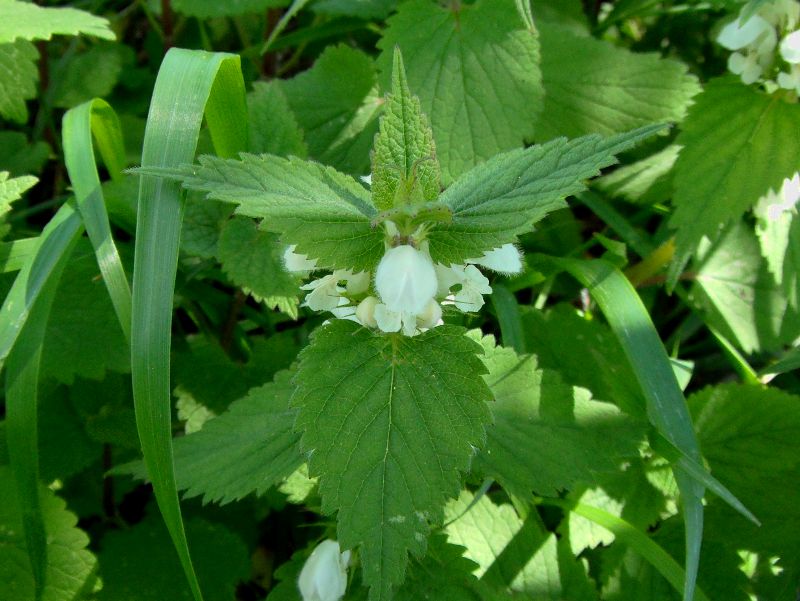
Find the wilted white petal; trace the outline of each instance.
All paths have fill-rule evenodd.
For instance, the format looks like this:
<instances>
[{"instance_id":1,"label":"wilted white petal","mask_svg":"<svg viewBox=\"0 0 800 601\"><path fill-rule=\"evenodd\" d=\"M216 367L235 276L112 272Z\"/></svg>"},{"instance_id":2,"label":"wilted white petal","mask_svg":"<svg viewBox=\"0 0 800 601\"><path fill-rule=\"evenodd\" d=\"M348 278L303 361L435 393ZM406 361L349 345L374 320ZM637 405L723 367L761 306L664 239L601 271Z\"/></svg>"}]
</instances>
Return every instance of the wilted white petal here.
<instances>
[{"instance_id":1,"label":"wilted white petal","mask_svg":"<svg viewBox=\"0 0 800 601\"><path fill-rule=\"evenodd\" d=\"M791 33L782 39L780 46L780 53L784 60L790 63L795 64L800 63L800 30Z\"/></svg>"},{"instance_id":2,"label":"wilted white petal","mask_svg":"<svg viewBox=\"0 0 800 601\"><path fill-rule=\"evenodd\" d=\"M295 253L296 245L291 245L286 248L283 257L284 264L288 272L309 272L316 269L317 261L316 259L309 259L306 255Z\"/></svg>"},{"instance_id":3,"label":"wilted white petal","mask_svg":"<svg viewBox=\"0 0 800 601\"><path fill-rule=\"evenodd\" d=\"M514 245L509 243L484 253L483 256L477 259L469 259L465 262L479 265L500 273L510 275L520 273L523 268L520 251Z\"/></svg>"},{"instance_id":4,"label":"wilted white petal","mask_svg":"<svg viewBox=\"0 0 800 601\"><path fill-rule=\"evenodd\" d=\"M378 325L375 316L376 307L379 302L377 298L373 296L368 296L359 303L355 314L358 321L363 325L372 328L376 328Z\"/></svg>"},{"instance_id":5,"label":"wilted white petal","mask_svg":"<svg viewBox=\"0 0 800 601\"><path fill-rule=\"evenodd\" d=\"M345 290L337 285L341 277L341 272L334 272L334 273L312 281L305 285L301 286L301 289L312 291L305 297L305 305L316 311L330 311L339 306L342 292Z\"/></svg>"},{"instance_id":6,"label":"wilted white petal","mask_svg":"<svg viewBox=\"0 0 800 601\"><path fill-rule=\"evenodd\" d=\"M738 18L722 28L717 38L717 42L724 47L730 50L739 50L753 43L763 34L773 28L768 22L758 15L754 15L747 20L744 24Z\"/></svg>"},{"instance_id":7,"label":"wilted white petal","mask_svg":"<svg viewBox=\"0 0 800 601\"><path fill-rule=\"evenodd\" d=\"M349 562L350 552L341 553L338 542L331 540L325 540L316 547L303 566L298 579L298 587L304 601L339 601L345 595L347 584L347 566Z\"/></svg>"},{"instance_id":8,"label":"wilted white petal","mask_svg":"<svg viewBox=\"0 0 800 601\"><path fill-rule=\"evenodd\" d=\"M376 271L375 286L382 303L390 310L399 313L419 314L436 294L438 285L433 263L427 255L409 245L401 245L388 250L381 260Z\"/></svg>"}]
</instances>

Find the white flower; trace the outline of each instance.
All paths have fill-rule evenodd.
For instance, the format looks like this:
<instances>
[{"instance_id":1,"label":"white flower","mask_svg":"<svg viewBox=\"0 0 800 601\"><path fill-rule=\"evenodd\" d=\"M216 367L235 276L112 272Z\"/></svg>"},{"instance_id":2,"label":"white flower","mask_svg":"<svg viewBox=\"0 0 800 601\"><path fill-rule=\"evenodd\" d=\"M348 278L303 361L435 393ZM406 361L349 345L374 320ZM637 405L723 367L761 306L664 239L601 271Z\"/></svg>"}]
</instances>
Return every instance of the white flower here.
<instances>
[{"instance_id":1,"label":"white flower","mask_svg":"<svg viewBox=\"0 0 800 601\"><path fill-rule=\"evenodd\" d=\"M372 328L377 328L377 322L375 318L375 310L379 302L377 298L373 296L368 296L360 302L356 310L355 315L358 322L365 326Z\"/></svg>"},{"instance_id":2,"label":"white flower","mask_svg":"<svg viewBox=\"0 0 800 601\"><path fill-rule=\"evenodd\" d=\"M523 268L520 250L510 243L486 252L480 258L474 259L468 259L465 263L477 264L502 274L511 275L520 273Z\"/></svg>"},{"instance_id":3,"label":"white flower","mask_svg":"<svg viewBox=\"0 0 800 601\"><path fill-rule=\"evenodd\" d=\"M782 39L780 46L780 53L782 57L786 62L794 64L800 63L800 30L791 33Z\"/></svg>"},{"instance_id":4,"label":"white flower","mask_svg":"<svg viewBox=\"0 0 800 601\"><path fill-rule=\"evenodd\" d=\"M350 556L350 551L340 552L340 547L337 541L325 540L316 547L305 563L298 578L298 585L303 601L338 601L345 595L347 584L347 568Z\"/></svg>"},{"instance_id":5,"label":"white flower","mask_svg":"<svg viewBox=\"0 0 800 601\"><path fill-rule=\"evenodd\" d=\"M420 328L432 328L438 325L441 325L442 311L441 305L435 300L431 300L423 311L417 317L417 326Z\"/></svg>"},{"instance_id":6,"label":"white flower","mask_svg":"<svg viewBox=\"0 0 800 601\"><path fill-rule=\"evenodd\" d=\"M730 50L739 50L751 45L758 40L759 37L770 31L774 32L772 25L758 15L753 15L743 24L739 18L729 23L722 29L717 37L717 42L724 47Z\"/></svg>"},{"instance_id":7,"label":"white flower","mask_svg":"<svg viewBox=\"0 0 800 601\"><path fill-rule=\"evenodd\" d=\"M371 277L369 272L362 272L364 271L354 274L348 272L349 274L346 278L346 290L349 295L353 296L357 296L367 291L369 287Z\"/></svg>"},{"instance_id":8,"label":"white flower","mask_svg":"<svg viewBox=\"0 0 800 601\"><path fill-rule=\"evenodd\" d=\"M790 210L795 207L800 199L800 171L791 178L785 178L780 193L777 195L770 193L769 198L778 201L768 205L767 210L767 216L770 221L775 221L779 219L783 212Z\"/></svg>"},{"instance_id":9,"label":"white flower","mask_svg":"<svg viewBox=\"0 0 800 601\"><path fill-rule=\"evenodd\" d=\"M454 286L458 285L459 289L449 296L447 300L463 312L476 312L484 305L483 294L491 294L492 290L486 277L473 265L452 265L448 267L437 265L436 271L439 282L439 295L447 295Z\"/></svg>"},{"instance_id":10,"label":"white flower","mask_svg":"<svg viewBox=\"0 0 800 601\"><path fill-rule=\"evenodd\" d=\"M740 76L743 83L748 85L754 83L760 78L763 73L763 68L759 63L757 54L751 52L744 55L738 52L734 52L729 56L728 63L728 69L733 73Z\"/></svg>"},{"instance_id":11,"label":"white flower","mask_svg":"<svg viewBox=\"0 0 800 601\"><path fill-rule=\"evenodd\" d=\"M341 296L345 289L338 285L340 280L345 279L349 272L342 270L338 270L330 274L301 286L301 289L312 291L305 297L305 305L316 311L330 311L339 307Z\"/></svg>"},{"instance_id":12,"label":"white flower","mask_svg":"<svg viewBox=\"0 0 800 601\"><path fill-rule=\"evenodd\" d=\"M390 311L400 313L419 314L437 293L437 279L432 261L426 254L408 245L401 245L388 250L380 261L376 271L375 286L381 301Z\"/></svg>"},{"instance_id":13,"label":"white flower","mask_svg":"<svg viewBox=\"0 0 800 601\"><path fill-rule=\"evenodd\" d=\"M283 257L284 264L288 272L299 272L304 273L312 271L316 269L317 261L316 259L309 259L306 255L295 253L296 245L291 245L286 248Z\"/></svg>"},{"instance_id":14,"label":"white flower","mask_svg":"<svg viewBox=\"0 0 800 601\"><path fill-rule=\"evenodd\" d=\"M789 72L782 72L778 74L777 81L779 87L789 90L793 90L800 95L800 64L793 64Z\"/></svg>"}]
</instances>

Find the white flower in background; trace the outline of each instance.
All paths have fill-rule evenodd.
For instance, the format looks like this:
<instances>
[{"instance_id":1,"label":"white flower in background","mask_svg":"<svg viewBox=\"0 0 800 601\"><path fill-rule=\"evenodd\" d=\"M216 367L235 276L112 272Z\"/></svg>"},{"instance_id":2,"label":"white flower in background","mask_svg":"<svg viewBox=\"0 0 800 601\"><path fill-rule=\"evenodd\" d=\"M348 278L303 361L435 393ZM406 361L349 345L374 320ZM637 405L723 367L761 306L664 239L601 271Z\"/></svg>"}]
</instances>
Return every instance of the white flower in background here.
<instances>
[{"instance_id":1,"label":"white flower in background","mask_svg":"<svg viewBox=\"0 0 800 601\"><path fill-rule=\"evenodd\" d=\"M350 557L350 551L340 552L340 547L337 541L331 540L325 540L316 547L303 566L298 579L298 585L303 601L340 601L346 592L347 582L347 568Z\"/></svg>"},{"instance_id":2,"label":"white flower in background","mask_svg":"<svg viewBox=\"0 0 800 601\"><path fill-rule=\"evenodd\" d=\"M728 69L733 73L740 76L743 83L749 85L759 80L763 74L764 69L759 62L759 56L755 53L742 54L738 52L734 52L729 56L728 63Z\"/></svg>"},{"instance_id":3,"label":"white flower in background","mask_svg":"<svg viewBox=\"0 0 800 601\"><path fill-rule=\"evenodd\" d=\"M477 312L484 304L483 295L493 293L488 280L474 265L452 265L448 267L437 265L437 276L439 280L439 295L447 295L446 302L454 305L463 312ZM455 287L459 287L456 291L451 291Z\"/></svg>"},{"instance_id":4,"label":"white flower in background","mask_svg":"<svg viewBox=\"0 0 800 601\"><path fill-rule=\"evenodd\" d=\"M477 259L467 259L466 263L479 265L487 268L493 271L507 275L519 274L523 269L521 253L514 245L509 243L484 253L483 256Z\"/></svg>"},{"instance_id":5,"label":"white flower in background","mask_svg":"<svg viewBox=\"0 0 800 601\"><path fill-rule=\"evenodd\" d=\"M792 65L789 72L780 72L777 78L777 82L780 88L788 90L793 90L800 96L800 64Z\"/></svg>"},{"instance_id":6,"label":"white flower in background","mask_svg":"<svg viewBox=\"0 0 800 601\"><path fill-rule=\"evenodd\" d=\"M730 50L739 50L752 45L758 41L761 36L768 36L770 31L774 36L774 29L772 25L764 19L757 15L753 15L746 22L742 23L741 17L729 23L722 29L717 37L717 42L724 47Z\"/></svg>"},{"instance_id":7,"label":"white flower in background","mask_svg":"<svg viewBox=\"0 0 800 601\"><path fill-rule=\"evenodd\" d=\"M782 39L780 46L780 53L782 58L787 62L792 64L796 64L800 63L800 30L791 33Z\"/></svg>"},{"instance_id":8,"label":"white flower in background","mask_svg":"<svg viewBox=\"0 0 800 601\"><path fill-rule=\"evenodd\" d=\"M785 211L788 211L795 207L800 199L800 173L795 173L792 178L785 178L781 189L778 194L771 193L768 197L776 202L770 203L767 207L767 216L770 221L777 221Z\"/></svg>"},{"instance_id":9,"label":"white flower in background","mask_svg":"<svg viewBox=\"0 0 800 601\"><path fill-rule=\"evenodd\" d=\"M295 253L296 245L291 245L286 248L283 257L284 264L288 272L307 273L316 269L317 261L316 259L309 259L306 255Z\"/></svg>"},{"instance_id":10,"label":"white flower in background","mask_svg":"<svg viewBox=\"0 0 800 601\"><path fill-rule=\"evenodd\" d=\"M401 245L387 250L376 269L375 287L381 302L375 308L374 316L379 329L386 332L396 332L402 328L405 335L413 335L417 328L417 317L425 310L436 295L438 287L436 274L432 261L426 253L408 245Z\"/></svg>"}]
</instances>

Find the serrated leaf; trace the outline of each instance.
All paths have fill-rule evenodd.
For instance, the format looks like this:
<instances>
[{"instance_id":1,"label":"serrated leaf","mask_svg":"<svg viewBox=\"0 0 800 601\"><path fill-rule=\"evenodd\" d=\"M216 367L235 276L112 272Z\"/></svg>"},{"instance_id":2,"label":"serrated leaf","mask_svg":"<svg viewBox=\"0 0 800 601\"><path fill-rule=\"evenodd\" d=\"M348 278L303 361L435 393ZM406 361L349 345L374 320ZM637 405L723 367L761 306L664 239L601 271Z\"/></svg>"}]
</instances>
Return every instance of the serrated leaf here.
<instances>
[{"instance_id":1,"label":"serrated leaf","mask_svg":"<svg viewBox=\"0 0 800 601\"><path fill-rule=\"evenodd\" d=\"M181 575L181 568L165 528L158 518L150 517L127 529L111 531L104 537L99 557L103 587L97 595L98 601L190 601L192 597ZM228 600L234 598L237 583L250 575L250 563L246 547L240 538L222 525L198 520L189 520L186 524L186 533L193 551L193 562L197 566L199 580L208 599Z\"/></svg>"},{"instance_id":2,"label":"serrated leaf","mask_svg":"<svg viewBox=\"0 0 800 601\"><path fill-rule=\"evenodd\" d=\"M439 522L446 497L457 495L461 472L467 470L474 447L482 445L485 438L484 426L491 418L486 402L491 394L480 376L484 369L477 356L481 347L464 335L461 328L442 325L416 337L378 336L350 321L336 321L315 332L311 343L301 354L296 391L292 404L300 409L296 427L303 432L301 447L310 453L310 475L319 476L323 512L328 513L338 510L338 538L344 549L359 546L364 575L372 600L387 600L403 580L409 551L419 558L424 552L430 524Z\"/></svg>"},{"instance_id":3,"label":"serrated leaf","mask_svg":"<svg viewBox=\"0 0 800 601\"><path fill-rule=\"evenodd\" d=\"M31 176L23 176L9 179L9 173L6 171L0 171L0 218L10 210L10 203L20 199L22 194L32 187L39 181L38 178Z\"/></svg>"},{"instance_id":4,"label":"serrated leaf","mask_svg":"<svg viewBox=\"0 0 800 601\"><path fill-rule=\"evenodd\" d=\"M643 159L621 167L595 180L596 187L609 195L623 198L630 202L648 204L667 201L672 195L672 170L680 150L679 145L671 144L662 150Z\"/></svg>"},{"instance_id":5,"label":"serrated leaf","mask_svg":"<svg viewBox=\"0 0 800 601\"><path fill-rule=\"evenodd\" d=\"M494 423L488 427L486 448L475 458L474 469L497 480L513 495L519 498L528 498L532 492L553 497L561 489L572 487L577 481L594 482L596 472L616 470L621 458L636 456L645 430L644 424L626 417L613 405L593 400L589 391L565 384L555 372L538 369L533 356L518 356L512 349L495 346L493 337L484 337L481 342L484 348L483 361L489 371L485 378L496 401L492 406Z\"/></svg>"},{"instance_id":6,"label":"serrated leaf","mask_svg":"<svg viewBox=\"0 0 800 601\"><path fill-rule=\"evenodd\" d=\"M547 24L539 26L542 60L541 67L545 96L544 107L536 126L536 139L542 141L559 136L575 137L591 133L614 134L655 122L682 121L692 98L701 90L696 77L687 74L687 67L678 61L662 58L657 54L638 54L592 37L578 35L561 26Z\"/></svg>"},{"instance_id":7,"label":"serrated leaf","mask_svg":"<svg viewBox=\"0 0 800 601\"><path fill-rule=\"evenodd\" d=\"M122 74L125 55L133 62L132 51L122 44L103 43L93 46L85 52L75 55L60 68L53 77L52 100L54 107L71 108L96 97L103 98L110 94Z\"/></svg>"},{"instance_id":8,"label":"serrated leaf","mask_svg":"<svg viewBox=\"0 0 800 601\"><path fill-rule=\"evenodd\" d=\"M476 572L483 582L521 594L521 598L544 599L569 599L573 601L593 601L598 599L584 567L572 556L567 545L545 530L534 510L524 523L509 504L496 505L485 495L467 510L473 502L472 494L464 491L458 500L448 504L446 513L449 520L454 520L446 528L449 541L467 548L464 556L478 564Z\"/></svg>"},{"instance_id":9,"label":"serrated leaf","mask_svg":"<svg viewBox=\"0 0 800 601\"><path fill-rule=\"evenodd\" d=\"M782 212L776 220L767 214L769 205L776 198L770 194L760 200L755 210L758 219L755 231L758 237L761 253L774 280L779 285L792 308L796 311L800 310L800 219L795 211Z\"/></svg>"},{"instance_id":10,"label":"serrated leaf","mask_svg":"<svg viewBox=\"0 0 800 601\"><path fill-rule=\"evenodd\" d=\"M202 19L240 15L250 13L261 13L269 8L282 7L287 6L291 0L228 0L221 2L214 0L174 0L172 6L175 11L185 15Z\"/></svg>"},{"instance_id":11,"label":"serrated leaf","mask_svg":"<svg viewBox=\"0 0 800 601\"><path fill-rule=\"evenodd\" d=\"M38 79L38 71L36 63L39 57L38 52L33 44L26 40L18 40L12 43L0 43L0 116L17 123L25 123L29 117L25 101L36 96L36 83Z\"/></svg>"},{"instance_id":12,"label":"serrated leaf","mask_svg":"<svg viewBox=\"0 0 800 601\"><path fill-rule=\"evenodd\" d=\"M585 189L584 180L598 174L601 169L615 163L615 155L625 150L662 129L663 125L653 125L606 138L598 135L591 135L571 140L561 138L525 149L519 149L500 154L462 176L441 195L440 200L453 211L452 223L435 226L429 234L431 257L442 264L463 263L465 259L479 257L486 251L516 240L517 235L530 230L534 224L552 211L565 207L565 198Z\"/></svg>"},{"instance_id":13,"label":"serrated leaf","mask_svg":"<svg viewBox=\"0 0 800 601\"><path fill-rule=\"evenodd\" d=\"M222 265L222 269L234 284L241 287L259 300L264 300L273 309L282 298L285 306L294 307L289 316L296 318L300 280L285 270L282 259L285 246L280 244L276 234L260 230L252 219L237 217L228 221L223 227L219 241L217 255Z\"/></svg>"},{"instance_id":14,"label":"serrated leaf","mask_svg":"<svg viewBox=\"0 0 800 601\"><path fill-rule=\"evenodd\" d=\"M750 228L742 222L730 224L714 244L705 241L699 248L697 260L693 268L696 281L691 290L691 298L706 314L706 320L739 348L748 353L761 350L778 350L784 342L791 342L800 332L800 318L788 305L788 300L767 270L766 265L760 254L756 237Z\"/></svg>"},{"instance_id":15,"label":"serrated leaf","mask_svg":"<svg viewBox=\"0 0 800 601\"><path fill-rule=\"evenodd\" d=\"M42 601L61 601L75 599L81 591L90 590L95 575L97 560L87 549L89 538L86 533L76 527L77 517L66 510L66 503L43 486L40 493L43 518L48 537L48 562L46 580ZM0 598L18 601L34 601L34 584L23 534L22 519L10 468L0 465L0 530L3 534L0 557Z\"/></svg>"},{"instance_id":16,"label":"serrated leaf","mask_svg":"<svg viewBox=\"0 0 800 601\"><path fill-rule=\"evenodd\" d=\"M270 155L256 156L242 153L241 160L223 159L211 156L200 157L200 166L185 169L183 179L185 188L206 192L208 198L237 204L236 214L264 219L263 228L280 234L284 244L296 244L297 252L318 260L318 267L350 269L357 271L369 270L375 267L385 251L382 230L371 227L371 219L377 213L365 188L352 178L325 166L291 157L286 159Z\"/></svg>"},{"instance_id":17,"label":"serrated leaf","mask_svg":"<svg viewBox=\"0 0 800 601\"><path fill-rule=\"evenodd\" d=\"M512 0L480 0L470 5L455 2L448 8L426 0L414 0L401 4L396 14L390 19L378 46L383 50L378 62L385 83L389 81L394 47L399 45L405 59L409 85L420 97L423 111L431 120L445 184L449 183L474 166L500 152L519 147L534 135L533 127L542 105L543 95L539 67L539 47L536 32L526 26Z\"/></svg>"},{"instance_id":18,"label":"serrated leaf","mask_svg":"<svg viewBox=\"0 0 800 601\"><path fill-rule=\"evenodd\" d=\"M198 193L188 193L184 210L184 217L181 232L180 248L182 252L202 258L216 258L217 254L220 235L223 227L230 217L233 209L230 204L211 200L204 198Z\"/></svg>"},{"instance_id":19,"label":"serrated leaf","mask_svg":"<svg viewBox=\"0 0 800 601\"><path fill-rule=\"evenodd\" d=\"M784 177L790 177L800 169L800 137L795 135L796 125L800 117L800 105L788 103L778 95L771 96L739 83L738 79L722 78L710 82L703 93L697 96L676 142L683 147L676 162L674 180L674 212L669 224L676 230L677 255L680 268L704 235L714 238L720 226L738 217L757 202L770 188L778 190Z\"/></svg>"},{"instance_id":20,"label":"serrated leaf","mask_svg":"<svg viewBox=\"0 0 800 601\"><path fill-rule=\"evenodd\" d=\"M280 87L285 93L291 108L304 132L310 156L345 172L364 175L369 169L369 154L377 127L377 117L383 101L378 92L375 67L371 58L359 50L340 45L327 48L318 58L311 69L288 80L280 82Z\"/></svg>"},{"instance_id":21,"label":"serrated leaf","mask_svg":"<svg viewBox=\"0 0 800 601\"><path fill-rule=\"evenodd\" d=\"M12 177L30 174L36 175L40 174L44 165L47 161L50 153L50 148L47 143L40 141L29 143L28 139L24 133L13 131L0 131L0 170L8 171Z\"/></svg>"},{"instance_id":22,"label":"serrated leaf","mask_svg":"<svg viewBox=\"0 0 800 601\"><path fill-rule=\"evenodd\" d=\"M115 39L115 34L111 29L107 20L84 11L72 8L59 8L41 7L32 3L15 0L0 0L0 43L12 42L18 39L31 40L49 40L54 35L76 35L83 34L111 40Z\"/></svg>"},{"instance_id":23,"label":"serrated leaf","mask_svg":"<svg viewBox=\"0 0 800 601\"><path fill-rule=\"evenodd\" d=\"M296 156L304 159L308 153L303 133L289 105L288 100L278 81L270 82L256 82L253 87L253 91L248 95L248 113L250 124L250 151L256 153L266 153L281 156Z\"/></svg>"},{"instance_id":24,"label":"serrated leaf","mask_svg":"<svg viewBox=\"0 0 800 601\"><path fill-rule=\"evenodd\" d=\"M400 51L396 49L394 57L391 93L387 95L372 158L372 174L371 187L373 202L378 209L390 209L398 203L403 204L410 202L430 202L436 200L441 190L440 170L435 150L432 132L426 118L422 113L419 100L409 89Z\"/></svg>"}]
</instances>

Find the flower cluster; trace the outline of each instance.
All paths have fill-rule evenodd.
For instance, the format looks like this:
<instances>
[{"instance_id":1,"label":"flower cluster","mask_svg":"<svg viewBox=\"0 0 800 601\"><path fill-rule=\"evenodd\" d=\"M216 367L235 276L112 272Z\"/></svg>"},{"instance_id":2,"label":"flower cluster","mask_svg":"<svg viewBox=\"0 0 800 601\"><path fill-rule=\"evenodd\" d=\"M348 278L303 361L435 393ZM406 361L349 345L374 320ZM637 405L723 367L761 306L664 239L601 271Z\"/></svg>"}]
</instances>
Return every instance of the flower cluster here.
<instances>
[{"instance_id":1,"label":"flower cluster","mask_svg":"<svg viewBox=\"0 0 800 601\"><path fill-rule=\"evenodd\" d=\"M763 82L769 92L779 88L793 90L800 95L800 29L797 29L800 22L800 3L796 0L776 0L765 4L752 15L745 15L745 11L749 5L745 5L737 18L722 28L717 37L717 42L729 50L733 51L728 60L728 69L733 73L739 75L743 83L748 84ZM783 64L776 64L776 48ZM772 78L777 71L777 78Z\"/></svg>"},{"instance_id":2,"label":"flower cluster","mask_svg":"<svg viewBox=\"0 0 800 601\"><path fill-rule=\"evenodd\" d=\"M387 248L374 274L364 272L356 273L346 270L335 270L300 287L308 292L304 304L313 310L330 312L337 318L353 320L367 327L388 333L401 331L409 337L442 323L442 307L450 305L465 313L478 311L484 304L484 295L492 293L488 280L477 266L508 275L518 273L523 269L520 251L513 244L507 244L461 264L445 265L432 262L427 242L410 238L397 245L391 222L387 222ZM316 270L316 262L296 253L294 247L288 247L284 256L285 267L290 271L307 275Z\"/></svg>"}]
</instances>

